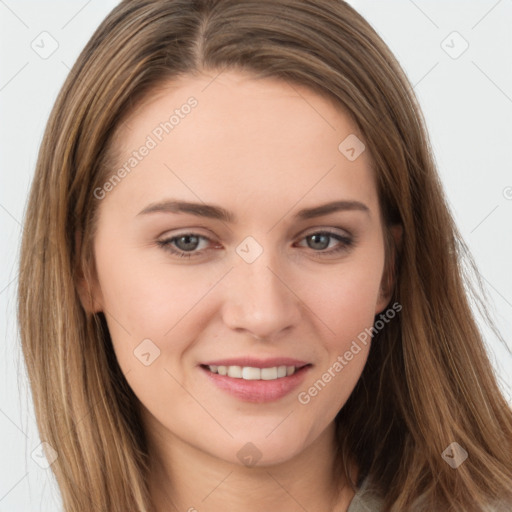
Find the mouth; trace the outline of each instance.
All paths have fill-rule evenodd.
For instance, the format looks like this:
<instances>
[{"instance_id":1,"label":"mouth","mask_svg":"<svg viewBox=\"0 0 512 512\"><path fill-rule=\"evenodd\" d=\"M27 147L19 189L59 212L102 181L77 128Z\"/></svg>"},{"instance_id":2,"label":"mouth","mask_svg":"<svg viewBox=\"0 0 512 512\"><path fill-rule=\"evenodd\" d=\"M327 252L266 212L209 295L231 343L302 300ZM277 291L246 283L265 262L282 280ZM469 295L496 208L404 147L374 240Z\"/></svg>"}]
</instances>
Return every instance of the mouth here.
<instances>
[{"instance_id":1,"label":"mouth","mask_svg":"<svg viewBox=\"0 0 512 512\"><path fill-rule=\"evenodd\" d=\"M292 359L275 359L263 361L248 358L233 360L214 361L199 365L209 382L240 400L257 403L276 401L291 393L304 379L312 364Z\"/></svg>"}]
</instances>

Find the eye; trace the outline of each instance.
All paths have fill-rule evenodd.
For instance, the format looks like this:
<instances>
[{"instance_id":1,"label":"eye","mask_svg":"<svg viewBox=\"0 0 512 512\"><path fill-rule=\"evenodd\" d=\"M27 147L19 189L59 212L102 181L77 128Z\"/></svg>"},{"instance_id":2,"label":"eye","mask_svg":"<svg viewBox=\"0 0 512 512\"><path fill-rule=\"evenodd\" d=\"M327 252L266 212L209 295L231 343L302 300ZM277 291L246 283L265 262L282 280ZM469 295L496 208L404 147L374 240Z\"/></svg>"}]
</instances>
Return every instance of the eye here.
<instances>
[{"instance_id":1,"label":"eye","mask_svg":"<svg viewBox=\"0 0 512 512\"><path fill-rule=\"evenodd\" d=\"M157 241L158 246L171 253L181 258L190 258L199 257L209 250L208 242L212 242L210 238L194 233L189 232L180 234L176 236ZM354 241L352 237L328 231L320 231L309 234L301 239L307 242L308 247L314 250L313 252L321 256L347 251L354 245ZM326 250L330 245L332 240L337 240L338 244L333 248ZM201 241L206 242L206 246L200 249Z\"/></svg>"},{"instance_id":2,"label":"eye","mask_svg":"<svg viewBox=\"0 0 512 512\"><path fill-rule=\"evenodd\" d=\"M169 251L171 253L180 257L190 258L202 254L205 250L204 248L198 251L197 249L201 240L206 241L210 241L210 239L201 235L194 233L184 233L174 237L162 240L158 240L157 244L165 250Z\"/></svg>"},{"instance_id":3,"label":"eye","mask_svg":"<svg viewBox=\"0 0 512 512\"><path fill-rule=\"evenodd\" d=\"M307 243L310 248L315 249L315 253L321 253L318 255L328 255L348 250L353 246L354 242L352 237L329 231L319 231L310 234L303 238ZM338 241L338 244L331 249L326 251L333 239Z\"/></svg>"}]
</instances>

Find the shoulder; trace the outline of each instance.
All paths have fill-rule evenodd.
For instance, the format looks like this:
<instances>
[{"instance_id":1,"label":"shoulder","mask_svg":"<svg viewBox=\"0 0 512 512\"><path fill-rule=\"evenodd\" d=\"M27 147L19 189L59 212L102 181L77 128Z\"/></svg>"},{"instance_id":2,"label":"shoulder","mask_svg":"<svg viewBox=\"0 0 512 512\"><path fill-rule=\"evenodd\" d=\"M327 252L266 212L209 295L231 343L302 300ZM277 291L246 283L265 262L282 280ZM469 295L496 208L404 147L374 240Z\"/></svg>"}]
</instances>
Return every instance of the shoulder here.
<instances>
[{"instance_id":1,"label":"shoulder","mask_svg":"<svg viewBox=\"0 0 512 512\"><path fill-rule=\"evenodd\" d=\"M376 491L372 489L369 478L368 477L364 479L349 505L347 512L380 512L383 507L383 499Z\"/></svg>"},{"instance_id":2,"label":"shoulder","mask_svg":"<svg viewBox=\"0 0 512 512\"><path fill-rule=\"evenodd\" d=\"M382 512L384 505L384 499L372 486L369 477L366 477L360 485L349 506L346 512ZM492 504L485 508L484 512L508 512L512 511L512 503L501 501ZM422 507L418 502L418 509L425 510L425 506Z\"/></svg>"},{"instance_id":3,"label":"shoulder","mask_svg":"<svg viewBox=\"0 0 512 512\"><path fill-rule=\"evenodd\" d=\"M485 511L486 512L510 512L512 509L512 502L508 501L507 502L503 501L499 501L494 503L488 507Z\"/></svg>"}]
</instances>

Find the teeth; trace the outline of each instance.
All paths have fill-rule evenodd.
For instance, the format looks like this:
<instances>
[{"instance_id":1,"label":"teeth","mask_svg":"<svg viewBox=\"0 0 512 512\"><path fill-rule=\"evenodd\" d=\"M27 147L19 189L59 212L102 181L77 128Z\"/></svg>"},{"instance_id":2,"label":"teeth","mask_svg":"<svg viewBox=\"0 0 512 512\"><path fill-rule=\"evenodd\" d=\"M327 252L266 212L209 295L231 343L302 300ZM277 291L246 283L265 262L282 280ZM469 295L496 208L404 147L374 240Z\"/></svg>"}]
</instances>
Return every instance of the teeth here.
<instances>
[{"instance_id":1,"label":"teeth","mask_svg":"<svg viewBox=\"0 0 512 512\"><path fill-rule=\"evenodd\" d=\"M247 367L243 367L242 372L242 378L245 380L260 380L261 378L261 371L259 368Z\"/></svg>"},{"instance_id":2,"label":"teeth","mask_svg":"<svg viewBox=\"0 0 512 512\"><path fill-rule=\"evenodd\" d=\"M297 369L293 366L282 366L267 368L261 368L233 366L218 366L212 365L207 368L213 373L234 378L240 378L246 380L275 380L286 376L290 376L294 374Z\"/></svg>"},{"instance_id":3,"label":"teeth","mask_svg":"<svg viewBox=\"0 0 512 512\"><path fill-rule=\"evenodd\" d=\"M261 371L261 379L264 380L273 380L277 379L278 368L276 367L272 367L270 368L262 368Z\"/></svg>"},{"instance_id":4,"label":"teeth","mask_svg":"<svg viewBox=\"0 0 512 512\"><path fill-rule=\"evenodd\" d=\"M236 378L242 378L242 367L238 366L231 366L227 367L227 374L229 377Z\"/></svg>"}]
</instances>

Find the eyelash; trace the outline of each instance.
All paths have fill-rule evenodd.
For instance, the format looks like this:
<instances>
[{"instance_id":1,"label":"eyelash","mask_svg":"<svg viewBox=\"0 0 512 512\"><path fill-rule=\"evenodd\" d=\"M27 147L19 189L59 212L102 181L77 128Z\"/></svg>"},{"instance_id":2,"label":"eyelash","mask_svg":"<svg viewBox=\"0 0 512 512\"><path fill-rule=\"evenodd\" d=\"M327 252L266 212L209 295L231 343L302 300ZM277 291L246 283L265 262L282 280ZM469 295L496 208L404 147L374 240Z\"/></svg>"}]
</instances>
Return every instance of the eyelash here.
<instances>
[{"instance_id":1,"label":"eyelash","mask_svg":"<svg viewBox=\"0 0 512 512\"><path fill-rule=\"evenodd\" d=\"M171 245L175 240L185 236L192 236L211 241L208 237L203 236L196 233L188 232L169 238L157 241L158 246L176 256L189 259L201 256L202 254L211 249L205 249L198 251L182 251L175 248ZM349 250L354 244L354 239L350 237L331 232L331 231L324 230L311 233L302 238L306 239L315 235L326 235L341 242L338 246L333 249L317 251L313 250L313 252L317 253L321 256L328 256Z\"/></svg>"}]
</instances>

